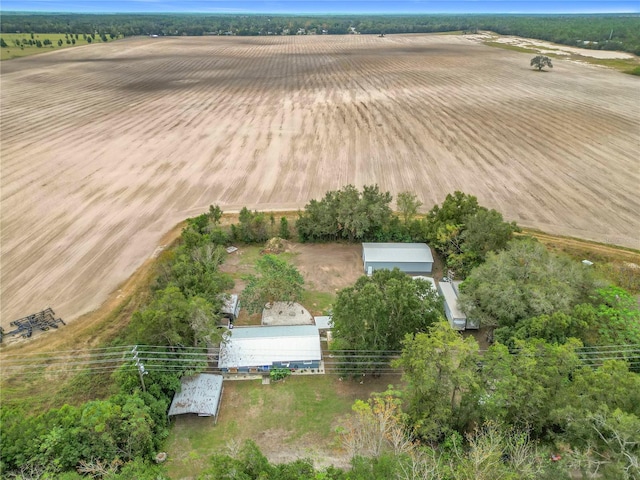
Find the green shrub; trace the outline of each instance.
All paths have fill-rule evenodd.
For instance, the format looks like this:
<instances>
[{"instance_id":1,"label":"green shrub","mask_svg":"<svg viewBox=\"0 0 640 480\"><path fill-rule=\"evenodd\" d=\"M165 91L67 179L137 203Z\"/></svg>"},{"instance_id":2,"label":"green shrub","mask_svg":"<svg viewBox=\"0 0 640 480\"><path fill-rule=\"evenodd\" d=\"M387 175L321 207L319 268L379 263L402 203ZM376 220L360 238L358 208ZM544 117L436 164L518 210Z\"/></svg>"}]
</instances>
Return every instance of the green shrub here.
<instances>
[{"instance_id":1,"label":"green shrub","mask_svg":"<svg viewBox=\"0 0 640 480\"><path fill-rule=\"evenodd\" d=\"M270 370L270 379L274 381L277 381L285 378L291 375L291 371L289 369L285 368L274 368Z\"/></svg>"}]
</instances>

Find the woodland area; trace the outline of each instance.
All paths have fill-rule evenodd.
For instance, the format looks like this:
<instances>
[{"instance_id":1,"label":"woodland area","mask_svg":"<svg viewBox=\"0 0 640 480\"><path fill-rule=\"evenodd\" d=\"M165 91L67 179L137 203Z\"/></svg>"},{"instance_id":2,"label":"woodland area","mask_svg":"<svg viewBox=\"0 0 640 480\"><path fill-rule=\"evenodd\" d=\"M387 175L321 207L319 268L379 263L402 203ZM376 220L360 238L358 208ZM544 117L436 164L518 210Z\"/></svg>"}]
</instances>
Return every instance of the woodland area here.
<instances>
[{"instance_id":1,"label":"woodland area","mask_svg":"<svg viewBox=\"0 0 640 480\"><path fill-rule=\"evenodd\" d=\"M426 282L415 281L396 270L377 272L338 293L333 309L335 350L348 346L356 354L342 358L350 375L374 374L381 368L401 368L404 385L354 403L353 412L336 433L345 449L352 453L352 469L329 467L318 471L308 459L273 466L250 440L230 454L212 452L208 467L198 478L275 479L490 479L499 478L560 479L579 478L634 479L640 478L640 363L640 310L633 292L626 291L621 277L609 276L564 255L552 253L534 239L521 235L516 224L505 222L499 212L480 206L475 197L456 191L425 215L418 215L419 202L411 192L399 194L396 214L391 209L392 196L375 186L347 187L310 202L299 214L295 227L300 241L427 241L464 282L460 290L464 310L495 333L495 342L484 351L472 337L463 337L444 321L441 302ZM207 365L187 362L175 364L192 349L219 342L220 296L234 281L219 268L227 256L225 245L259 242L274 236L295 236L286 219L244 208L236 225L223 228L221 208L212 205L207 213L188 220L177 245L161 254L146 306L133 313L128 328L107 346L149 345L170 365L165 372L150 372L141 388L136 369L127 364L111 375L110 396L40 412L24 411L21 403L5 398L0 410L3 432L0 445L2 475L17 478L167 478L164 469L152 461L168 435L167 409L182 375L203 370ZM268 254L260 258L244 294L254 305L275 298L299 299L303 287L300 275L283 259Z\"/></svg>"},{"instance_id":2,"label":"woodland area","mask_svg":"<svg viewBox=\"0 0 640 480\"><path fill-rule=\"evenodd\" d=\"M367 34L426 33L460 31L473 34L479 30L488 30L501 34L533 38L590 49L618 50L640 55L640 17L636 14L580 15L443 15L383 16L361 15L336 16L240 15L175 14L105 14L101 15L81 14L33 14L3 13L0 33L61 33L110 35L114 37L142 35L194 36L205 35L239 35L246 36L269 35L321 34L338 35L353 33Z\"/></svg>"}]
</instances>

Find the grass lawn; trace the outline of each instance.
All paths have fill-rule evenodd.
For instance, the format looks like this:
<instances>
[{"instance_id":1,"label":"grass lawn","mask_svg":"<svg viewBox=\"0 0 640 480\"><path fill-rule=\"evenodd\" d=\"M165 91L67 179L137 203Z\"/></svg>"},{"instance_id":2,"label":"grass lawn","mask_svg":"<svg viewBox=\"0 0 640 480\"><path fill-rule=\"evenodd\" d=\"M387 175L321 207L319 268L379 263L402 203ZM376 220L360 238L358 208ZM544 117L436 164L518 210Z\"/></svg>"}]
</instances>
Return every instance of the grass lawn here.
<instances>
[{"instance_id":1,"label":"grass lawn","mask_svg":"<svg viewBox=\"0 0 640 480\"><path fill-rule=\"evenodd\" d=\"M354 381L340 381L337 377L328 375L291 376L280 382L264 385L259 380L225 381L222 403L218 423L214 423L214 419L188 415L177 417L167 442L168 470L171 478L178 479L194 478L206 467L208 458L217 453L228 454L231 446L240 444L246 439L253 439L271 461L288 461L306 457L323 466L337 461L346 463L336 431L341 422L341 418L350 413L353 402L358 398L367 399L372 392L384 391L388 383L398 382L397 378L387 376L381 379L368 379L364 384Z\"/></svg>"},{"instance_id":2,"label":"grass lawn","mask_svg":"<svg viewBox=\"0 0 640 480\"><path fill-rule=\"evenodd\" d=\"M31 34L27 33L3 33L0 36L6 43L8 47L0 49L0 60L5 60L58 50L60 49L89 44L87 40L83 38L83 34L79 34L77 40L74 34L69 34L69 40L75 39L75 45L66 43L67 38L64 33L48 33L34 34L33 42L39 40L43 42L47 39L51 41L52 45L44 45L41 47L25 44L20 47L15 45L14 40L22 41L31 39ZM95 39L92 39L92 43L102 43L99 35L95 35ZM58 46L58 40L62 40L62 45ZM109 42L111 41L108 35Z\"/></svg>"},{"instance_id":3,"label":"grass lawn","mask_svg":"<svg viewBox=\"0 0 640 480\"><path fill-rule=\"evenodd\" d=\"M336 298L336 293L324 292L312 290L306 290L303 294L302 299L300 303L313 315L326 315L331 308Z\"/></svg>"}]
</instances>

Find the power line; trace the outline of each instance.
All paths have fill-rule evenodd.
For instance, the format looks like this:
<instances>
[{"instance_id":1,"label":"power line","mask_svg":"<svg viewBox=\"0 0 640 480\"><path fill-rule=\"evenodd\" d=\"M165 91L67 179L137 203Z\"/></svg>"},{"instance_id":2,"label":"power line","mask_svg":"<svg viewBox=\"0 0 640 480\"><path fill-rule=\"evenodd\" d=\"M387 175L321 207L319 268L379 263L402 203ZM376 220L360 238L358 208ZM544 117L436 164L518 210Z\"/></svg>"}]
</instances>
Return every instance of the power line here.
<instances>
[{"instance_id":1,"label":"power line","mask_svg":"<svg viewBox=\"0 0 640 480\"><path fill-rule=\"evenodd\" d=\"M135 346L118 346L33 354L22 356L17 354L5 355L2 361L2 370L6 373L36 374L49 373L105 373L133 367ZM201 368L210 362L216 362L224 348L182 347L177 351L165 346L145 346L138 347L137 354L148 372L175 371ZM393 359L399 358L401 351L393 350L380 351L348 349L350 350L331 350L324 355L325 371L332 368L358 373L362 370L374 367L380 371ZM640 364L640 345L621 344L579 348L574 351L584 364L597 367L603 365L606 360L622 360L634 367ZM302 349L261 349L261 353L269 352L289 355L309 353ZM529 357L546 358L545 352L528 352L518 350L510 355ZM389 368L398 373L400 369Z\"/></svg>"}]
</instances>

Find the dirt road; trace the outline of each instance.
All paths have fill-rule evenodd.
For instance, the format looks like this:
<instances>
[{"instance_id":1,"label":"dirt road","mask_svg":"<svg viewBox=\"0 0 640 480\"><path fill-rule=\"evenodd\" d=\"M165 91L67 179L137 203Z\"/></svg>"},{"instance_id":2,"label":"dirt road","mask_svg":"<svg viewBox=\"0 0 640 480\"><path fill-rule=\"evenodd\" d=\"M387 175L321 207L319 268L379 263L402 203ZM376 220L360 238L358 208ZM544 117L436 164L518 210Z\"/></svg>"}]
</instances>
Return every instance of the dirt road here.
<instances>
[{"instance_id":1,"label":"dirt road","mask_svg":"<svg viewBox=\"0 0 640 480\"><path fill-rule=\"evenodd\" d=\"M163 234L183 218L200 213L214 202L231 211L246 206L263 209L294 209L348 183L360 186L377 182L385 191L415 191L427 209L456 189L477 195L482 204L501 210L507 218L541 230L639 248L640 221L638 146L640 142L640 82L636 77L570 62L555 61L552 73L531 71L527 54L491 48L455 35L398 36L144 38L75 48L2 63L1 84L1 322L4 327L15 318L50 306L67 321L96 308L156 250Z\"/></svg>"}]
</instances>

